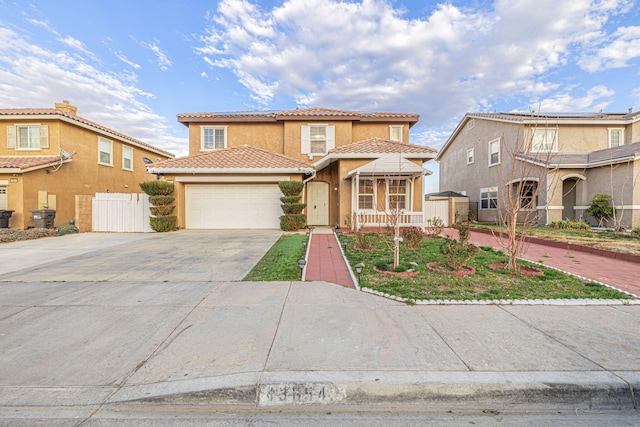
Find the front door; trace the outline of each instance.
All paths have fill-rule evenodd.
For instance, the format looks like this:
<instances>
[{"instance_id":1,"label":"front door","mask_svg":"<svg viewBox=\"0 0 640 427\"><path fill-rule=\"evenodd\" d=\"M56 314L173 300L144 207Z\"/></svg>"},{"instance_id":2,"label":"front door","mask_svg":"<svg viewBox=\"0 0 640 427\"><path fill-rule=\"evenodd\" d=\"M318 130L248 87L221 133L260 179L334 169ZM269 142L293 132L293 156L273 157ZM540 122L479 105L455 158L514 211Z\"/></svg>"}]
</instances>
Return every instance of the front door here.
<instances>
[{"instance_id":1,"label":"front door","mask_svg":"<svg viewBox=\"0 0 640 427\"><path fill-rule=\"evenodd\" d=\"M307 223L310 225L329 225L329 183L317 181L319 182L309 182L307 185Z\"/></svg>"}]
</instances>

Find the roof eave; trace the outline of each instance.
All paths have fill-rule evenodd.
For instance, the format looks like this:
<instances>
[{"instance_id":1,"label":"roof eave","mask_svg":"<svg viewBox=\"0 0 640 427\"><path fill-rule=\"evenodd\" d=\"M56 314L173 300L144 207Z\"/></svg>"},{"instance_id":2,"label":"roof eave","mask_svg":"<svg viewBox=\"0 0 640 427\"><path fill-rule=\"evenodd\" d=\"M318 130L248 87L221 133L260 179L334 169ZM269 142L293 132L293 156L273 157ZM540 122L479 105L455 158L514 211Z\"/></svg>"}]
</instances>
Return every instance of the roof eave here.
<instances>
[{"instance_id":1,"label":"roof eave","mask_svg":"<svg viewBox=\"0 0 640 427\"><path fill-rule=\"evenodd\" d=\"M147 167L147 173L180 174L279 174L283 173L294 174L312 174L315 170L312 168L240 168L203 168L185 167L179 168Z\"/></svg>"}]
</instances>

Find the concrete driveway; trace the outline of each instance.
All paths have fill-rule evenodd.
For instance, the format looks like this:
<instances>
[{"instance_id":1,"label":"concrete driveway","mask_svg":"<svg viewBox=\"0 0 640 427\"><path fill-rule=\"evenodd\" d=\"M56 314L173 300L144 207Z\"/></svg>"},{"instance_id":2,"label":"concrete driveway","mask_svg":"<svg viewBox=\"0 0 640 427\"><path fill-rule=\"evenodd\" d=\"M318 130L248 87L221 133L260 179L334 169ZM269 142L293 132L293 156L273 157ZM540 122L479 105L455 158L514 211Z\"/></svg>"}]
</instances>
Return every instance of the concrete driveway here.
<instances>
[{"instance_id":1,"label":"concrete driveway","mask_svg":"<svg viewBox=\"0 0 640 427\"><path fill-rule=\"evenodd\" d=\"M87 233L0 245L0 281L106 281L230 281L241 280L262 257L282 233L276 230L184 230L179 232L139 234Z\"/></svg>"}]
</instances>

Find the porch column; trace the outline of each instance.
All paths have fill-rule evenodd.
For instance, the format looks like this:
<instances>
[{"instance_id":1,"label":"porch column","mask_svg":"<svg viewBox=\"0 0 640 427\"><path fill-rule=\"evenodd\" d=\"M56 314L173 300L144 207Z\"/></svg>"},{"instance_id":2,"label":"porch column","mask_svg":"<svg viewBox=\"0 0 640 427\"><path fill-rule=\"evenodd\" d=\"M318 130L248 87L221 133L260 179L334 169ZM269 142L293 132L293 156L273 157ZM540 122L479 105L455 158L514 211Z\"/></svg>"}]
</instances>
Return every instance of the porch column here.
<instances>
[{"instance_id":1,"label":"porch column","mask_svg":"<svg viewBox=\"0 0 640 427\"><path fill-rule=\"evenodd\" d=\"M352 217L354 212L356 213L354 221L355 221L354 227L355 227L354 231L359 230L359 217L358 213L359 209L358 203L359 199L359 178L360 172L358 171L355 176L355 180L353 182L354 187L352 192L354 200L352 202Z\"/></svg>"}]
</instances>

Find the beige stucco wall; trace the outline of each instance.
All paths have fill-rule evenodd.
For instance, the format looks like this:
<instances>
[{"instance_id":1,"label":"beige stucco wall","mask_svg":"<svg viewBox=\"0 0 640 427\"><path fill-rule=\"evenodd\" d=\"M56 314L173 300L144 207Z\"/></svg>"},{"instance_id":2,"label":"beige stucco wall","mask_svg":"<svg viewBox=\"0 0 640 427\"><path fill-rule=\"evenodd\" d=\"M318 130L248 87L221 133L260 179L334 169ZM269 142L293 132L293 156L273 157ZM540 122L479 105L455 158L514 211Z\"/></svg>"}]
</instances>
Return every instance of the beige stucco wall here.
<instances>
[{"instance_id":1,"label":"beige stucco wall","mask_svg":"<svg viewBox=\"0 0 640 427\"><path fill-rule=\"evenodd\" d=\"M124 143L114 137L101 135L94 131L61 121L29 120L0 121L0 156L60 156L59 146L70 154L77 150L71 161L64 164L54 173L50 167L29 172L12 174L0 174L0 180L9 180L8 192L9 208L15 211L10 220L9 227L23 229L34 224L30 211L44 208L38 204L38 192L45 192L51 200L55 200L56 210L55 227L65 225L75 218L75 195L93 195L97 192L132 193L140 193L139 183L156 178L147 173L142 157L167 159L167 157L130 143ZM34 150L16 150L7 148L7 135L6 126L16 124L37 124L49 126L49 148ZM113 166L98 165L98 140L99 136L112 141L112 150ZM133 149L132 170L123 170L123 144Z\"/></svg>"},{"instance_id":2,"label":"beige stucco wall","mask_svg":"<svg viewBox=\"0 0 640 427\"><path fill-rule=\"evenodd\" d=\"M189 154L194 155L202 153L201 146L201 127L219 126L226 127L227 131L227 147L231 148L245 145L249 145L274 152L283 153L284 147L284 130L281 123L253 123L249 122L245 123L212 124L194 123L189 124Z\"/></svg>"}]
</instances>

